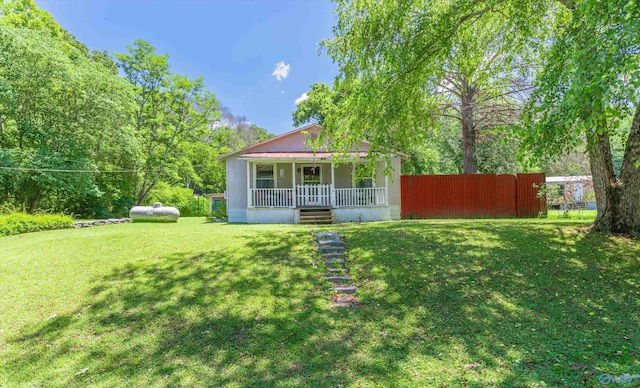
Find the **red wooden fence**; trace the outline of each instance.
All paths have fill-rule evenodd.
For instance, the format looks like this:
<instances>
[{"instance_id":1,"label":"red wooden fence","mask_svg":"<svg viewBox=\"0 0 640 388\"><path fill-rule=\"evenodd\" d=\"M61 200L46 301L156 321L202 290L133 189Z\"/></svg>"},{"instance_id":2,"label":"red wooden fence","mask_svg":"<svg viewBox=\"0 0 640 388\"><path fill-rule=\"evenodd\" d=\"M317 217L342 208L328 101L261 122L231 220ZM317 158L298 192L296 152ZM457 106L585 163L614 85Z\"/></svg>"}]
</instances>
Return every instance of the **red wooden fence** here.
<instances>
[{"instance_id":1,"label":"red wooden fence","mask_svg":"<svg viewBox=\"0 0 640 388\"><path fill-rule=\"evenodd\" d=\"M520 217L535 217L545 209L544 201L537 197L537 189L532 185L545 183L545 176L541 173L534 174L502 175L483 174L459 175L401 176L401 218L477 218Z\"/></svg>"}]
</instances>

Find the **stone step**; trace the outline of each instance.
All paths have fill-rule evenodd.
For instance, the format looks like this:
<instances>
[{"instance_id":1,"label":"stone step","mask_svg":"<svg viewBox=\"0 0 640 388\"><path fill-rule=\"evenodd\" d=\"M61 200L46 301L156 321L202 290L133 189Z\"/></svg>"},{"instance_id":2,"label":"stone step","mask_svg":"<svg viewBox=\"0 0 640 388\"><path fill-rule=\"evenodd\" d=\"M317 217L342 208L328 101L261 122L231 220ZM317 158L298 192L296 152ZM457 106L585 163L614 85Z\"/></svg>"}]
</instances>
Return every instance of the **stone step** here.
<instances>
[{"instance_id":1,"label":"stone step","mask_svg":"<svg viewBox=\"0 0 640 388\"><path fill-rule=\"evenodd\" d=\"M325 259L340 258L344 258L344 253L340 252L332 252L328 253L323 253L322 256Z\"/></svg>"},{"instance_id":2,"label":"stone step","mask_svg":"<svg viewBox=\"0 0 640 388\"><path fill-rule=\"evenodd\" d=\"M341 276L337 276L333 275L335 276L329 276L325 277L326 282L327 281L334 282L340 282L351 281L353 280L351 276L347 276L345 275Z\"/></svg>"},{"instance_id":3,"label":"stone step","mask_svg":"<svg viewBox=\"0 0 640 388\"><path fill-rule=\"evenodd\" d=\"M343 259L329 259L325 261L326 265L343 264L344 264L345 260Z\"/></svg>"},{"instance_id":4,"label":"stone step","mask_svg":"<svg viewBox=\"0 0 640 388\"><path fill-rule=\"evenodd\" d=\"M331 287L327 290L331 291L336 292L340 294L352 294L356 292L358 287L354 286L334 286L336 287Z\"/></svg>"},{"instance_id":5,"label":"stone step","mask_svg":"<svg viewBox=\"0 0 640 388\"><path fill-rule=\"evenodd\" d=\"M346 247L342 246L337 246L329 245L327 246L320 246L318 247L318 251L323 252L327 252L344 251Z\"/></svg>"},{"instance_id":6,"label":"stone step","mask_svg":"<svg viewBox=\"0 0 640 388\"><path fill-rule=\"evenodd\" d=\"M335 232L321 232L316 235L316 238L318 241L323 240L338 240L340 239L338 234Z\"/></svg>"},{"instance_id":7,"label":"stone step","mask_svg":"<svg viewBox=\"0 0 640 388\"><path fill-rule=\"evenodd\" d=\"M329 274L329 276L334 276L335 274L342 273L346 273L348 269L344 268L327 268L327 270Z\"/></svg>"},{"instance_id":8,"label":"stone step","mask_svg":"<svg viewBox=\"0 0 640 388\"><path fill-rule=\"evenodd\" d=\"M359 303L358 298L353 295L341 294L334 294L332 297L333 307L353 307L358 305Z\"/></svg>"},{"instance_id":9,"label":"stone step","mask_svg":"<svg viewBox=\"0 0 640 388\"><path fill-rule=\"evenodd\" d=\"M333 242L329 244L321 244L323 243L318 244L318 248L325 247L343 247L344 249L344 244L341 242Z\"/></svg>"},{"instance_id":10,"label":"stone step","mask_svg":"<svg viewBox=\"0 0 640 388\"><path fill-rule=\"evenodd\" d=\"M339 240L323 240L318 242L318 246L320 247L327 246L344 246L343 242Z\"/></svg>"}]
</instances>

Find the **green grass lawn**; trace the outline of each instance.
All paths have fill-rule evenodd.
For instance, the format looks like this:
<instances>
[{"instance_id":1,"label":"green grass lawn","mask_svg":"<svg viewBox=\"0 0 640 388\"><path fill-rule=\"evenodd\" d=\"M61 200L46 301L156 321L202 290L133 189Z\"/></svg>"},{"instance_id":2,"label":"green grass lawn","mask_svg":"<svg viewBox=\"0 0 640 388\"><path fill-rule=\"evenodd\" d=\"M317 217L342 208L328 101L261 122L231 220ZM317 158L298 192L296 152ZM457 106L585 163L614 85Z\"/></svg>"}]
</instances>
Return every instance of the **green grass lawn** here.
<instances>
[{"instance_id":1,"label":"green grass lawn","mask_svg":"<svg viewBox=\"0 0 640 388\"><path fill-rule=\"evenodd\" d=\"M548 210L547 217L549 219L570 219L589 220L591 221L595 219L597 212L596 210L571 210L567 211L561 210Z\"/></svg>"},{"instance_id":2,"label":"green grass lawn","mask_svg":"<svg viewBox=\"0 0 640 388\"><path fill-rule=\"evenodd\" d=\"M50 231L0 238L0 386L276 386L280 387L309 386L599 386L598 375L640 374L640 243L626 239L586 233L585 220L439 220L333 225L322 229L340 231L346 242L351 273L359 287L360 306L352 309L332 309L323 279L324 268L313 248L312 227L273 225L266 226L205 223L203 219L182 219L178 224L124 224L84 229Z\"/></svg>"}]
</instances>

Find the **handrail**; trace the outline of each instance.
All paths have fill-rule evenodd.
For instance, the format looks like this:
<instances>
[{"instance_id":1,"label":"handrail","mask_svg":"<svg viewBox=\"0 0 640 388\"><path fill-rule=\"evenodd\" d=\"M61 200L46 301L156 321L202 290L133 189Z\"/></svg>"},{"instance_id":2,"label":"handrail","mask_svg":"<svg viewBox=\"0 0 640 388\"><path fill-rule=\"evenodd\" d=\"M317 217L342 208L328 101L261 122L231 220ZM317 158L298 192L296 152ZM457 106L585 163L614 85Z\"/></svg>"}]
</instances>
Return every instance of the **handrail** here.
<instances>
[{"instance_id":1,"label":"handrail","mask_svg":"<svg viewBox=\"0 0 640 388\"><path fill-rule=\"evenodd\" d=\"M250 189L251 195L250 194L251 202L248 207L275 208L290 208L294 207L293 202L293 189L273 188L262 188L258 189Z\"/></svg>"},{"instance_id":2,"label":"handrail","mask_svg":"<svg viewBox=\"0 0 640 388\"><path fill-rule=\"evenodd\" d=\"M296 185L296 189L290 188L272 188L250 189L250 203L247 207L254 208L273 208L318 207L351 207L384 206L388 205L386 187L358 188L345 188L335 189L332 184L326 185Z\"/></svg>"},{"instance_id":3,"label":"handrail","mask_svg":"<svg viewBox=\"0 0 640 388\"><path fill-rule=\"evenodd\" d=\"M335 189L335 207L352 207L375 206L383 206L387 205L386 192L386 187L374 187L370 188L357 188Z\"/></svg>"}]
</instances>

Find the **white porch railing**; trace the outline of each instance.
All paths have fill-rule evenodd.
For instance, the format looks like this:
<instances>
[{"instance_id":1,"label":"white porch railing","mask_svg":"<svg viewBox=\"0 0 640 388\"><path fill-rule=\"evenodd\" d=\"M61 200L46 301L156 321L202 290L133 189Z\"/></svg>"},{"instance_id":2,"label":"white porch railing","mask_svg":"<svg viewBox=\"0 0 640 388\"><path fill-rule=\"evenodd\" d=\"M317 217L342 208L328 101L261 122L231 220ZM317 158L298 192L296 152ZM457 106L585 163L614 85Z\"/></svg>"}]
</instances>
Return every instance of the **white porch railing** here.
<instances>
[{"instance_id":1,"label":"white porch railing","mask_svg":"<svg viewBox=\"0 0 640 388\"><path fill-rule=\"evenodd\" d=\"M319 207L353 207L376 206L387 206L387 195L385 187L362 188L353 188L335 189L330 185L297 185L295 189L274 188L258 189L250 189L250 198L251 202L248 207L271 208Z\"/></svg>"},{"instance_id":2,"label":"white porch railing","mask_svg":"<svg viewBox=\"0 0 640 388\"><path fill-rule=\"evenodd\" d=\"M298 207L311 207L315 206L322 207L331 207L334 202L332 199L333 185L329 184L324 185L296 185L296 203Z\"/></svg>"},{"instance_id":3,"label":"white porch railing","mask_svg":"<svg viewBox=\"0 0 640 388\"><path fill-rule=\"evenodd\" d=\"M293 189L269 188L265 189L250 189L251 193L251 202L250 207L286 208L290 208L294 207L293 198Z\"/></svg>"},{"instance_id":4,"label":"white porch railing","mask_svg":"<svg viewBox=\"0 0 640 388\"><path fill-rule=\"evenodd\" d=\"M335 207L350 207L373 206L382 206L387 205L386 192L386 187L374 187L372 188L357 188L335 189Z\"/></svg>"}]
</instances>

